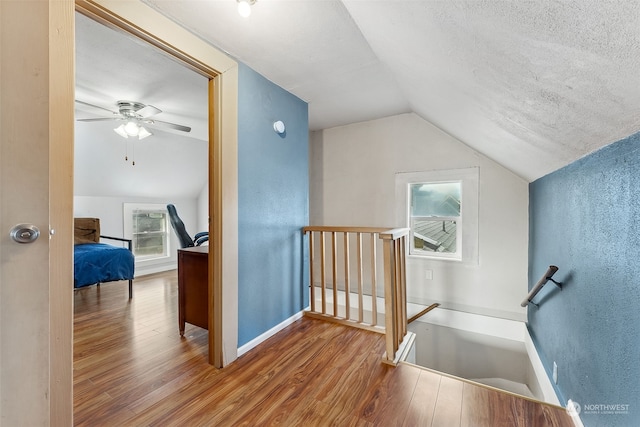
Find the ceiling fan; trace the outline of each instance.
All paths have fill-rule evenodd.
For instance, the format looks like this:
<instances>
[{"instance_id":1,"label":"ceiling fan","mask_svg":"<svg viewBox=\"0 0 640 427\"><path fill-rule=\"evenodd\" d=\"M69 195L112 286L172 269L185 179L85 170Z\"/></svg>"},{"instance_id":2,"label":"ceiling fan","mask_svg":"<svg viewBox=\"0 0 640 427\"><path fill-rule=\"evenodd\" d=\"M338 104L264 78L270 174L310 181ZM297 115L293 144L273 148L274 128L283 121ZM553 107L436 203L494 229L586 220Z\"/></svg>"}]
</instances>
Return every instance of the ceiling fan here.
<instances>
[{"instance_id":1,"label":"ceiling fan","mask_svg":"<svg viewBox=\"0 0 640 427\"><path fill-rule=\"evenodd\" d=\"M151 105L146 105L140 102L121 100L116 102L118 112L82 101L76 100L77 103L110 112L113 115L109 117L78 119L78 121L90 122L101 121L109 121L113 120L126 122L113 130L124 138L135 137L142 139L152 135L143 125L148 125L152 127L162 127L176 130L184 132L190 132L191 128L187 126L181 125L159 120L152 118L163 111Z\"/></svg>"}]
</instances>

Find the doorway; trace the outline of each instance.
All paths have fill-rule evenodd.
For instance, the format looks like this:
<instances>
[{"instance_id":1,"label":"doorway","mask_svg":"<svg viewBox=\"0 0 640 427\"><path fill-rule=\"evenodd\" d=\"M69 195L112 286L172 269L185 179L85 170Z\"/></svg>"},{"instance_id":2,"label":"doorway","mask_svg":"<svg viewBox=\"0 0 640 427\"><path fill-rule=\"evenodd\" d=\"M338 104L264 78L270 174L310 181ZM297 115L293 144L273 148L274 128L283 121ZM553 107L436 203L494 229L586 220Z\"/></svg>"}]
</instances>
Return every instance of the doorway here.
<instances>
[{"instance_id":1,"label":"doorway","mask_svg":"<svg viewBox=\"0 0 640 427\"><path fill-rule=\"evenodd\" d=\"M43 2L1 2L2 20L0 35L4 46L2 83L3 123L11 123L3 128L3 223L32 222L38 224L42 234L36 245L6 248L7 236L3 241L2 256L10 255L13 261L8 269L3 267L3 286L8 273L15 274L14 286L2 295L3 316L19 328L4 328L7 346L2 358L3 420L24 420L27 412L34 425L70 425L72 414L72 312L70 288L72 281L72 228L73 84L73 3L50 0ZM209 285L217 298L211 298L218 319L212 323L221 333L212 334L219 343L210 343L209 355L215 364L225 365L236 358L237 344L237 97L238 67L235 61L163 16L142 2L116 2L108 0L75 0L76 10L112 27L123 29L158 48L170 52L192 68L208 76L210 164L210 208L212 241L215 251L211 259ZM14 262L23 253L27 264ZM37 327L37 333L30 333L28 327ZM9 217L17 207L16 218ZM30 177L28 181L21 181L23 175ZM35 207L22 202L39 203ZM29 369L15 369L28 364ZM38 273L34 279L28 273Z\"/></svg>"},{"instance_id":2,"label":"doorway","mask_svg":"<svg viewBox=\"0 0 640 427\"><path fill-rule=\"evenodd\" d=\"M75 49L76 53L75 106L74 217L100 218L100 234L133 240L133 250L136 256L135 273L139 276L176 268L178 240L168 223L167 204L174 204L191 235L209 229L208 162L208 79L154 48L120 31L116 31L76 12ZM125 124L141 135L127 135ZM142 222L139 233L133 234L133 225ZM145 217L134 222L136 212Z\"/></svg>"},{"instance_id":3,"label":"doorway","mask_svg":"<svg viewBox=\"0 0 640 427\"><path fill-rule=\"evenodd\" d=\"M92 1L76 0L76 11L104 25L133 36L140 42L155 48L208 79L208 110L209 172L208 176L210 253L209 259L209 319L209 362L219 368L235 359L237 333L233 335L234 325L237 330L237 315L233 316L233 306L237 313L237 298L233 299L233 292L222 292L223 287L238 288L233 278L237 268L237 249L234 264L233 252L229 248L237 247L237 236L229 232L237 221L237 205L222 202L226 192L235 193L238 187L232 173L225 174L221 166L229 161L234 165L237 134L237 116L235 105L237 97L237 64L210 46L199 45L198 39L147 6L141 4L134 7L130 4L112 3L109 9ZM182 48L177 48L174 43L183 44ZM231 255L230 259L222 259Z\"/></svg>"}]
</instances>

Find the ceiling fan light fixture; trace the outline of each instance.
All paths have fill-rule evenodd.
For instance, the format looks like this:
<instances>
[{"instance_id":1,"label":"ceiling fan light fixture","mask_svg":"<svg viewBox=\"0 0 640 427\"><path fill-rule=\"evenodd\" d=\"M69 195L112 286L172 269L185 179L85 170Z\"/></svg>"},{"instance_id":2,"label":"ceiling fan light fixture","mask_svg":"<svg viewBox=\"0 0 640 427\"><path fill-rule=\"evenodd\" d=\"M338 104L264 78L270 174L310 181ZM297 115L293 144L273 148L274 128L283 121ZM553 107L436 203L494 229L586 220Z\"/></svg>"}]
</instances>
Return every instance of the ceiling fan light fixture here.
<instances>
[{"instance_id":1,"label":"ceiling fan light fixture","mask_svg":"<svg viewBox=\"0 0 640 427\"><path fill-rule=\"evenodd\" d=\"M246 18L250 16L251 12L251 6L255 4L256 0L236 0L238 4L238 13L244 18Z\"/></svg>"},{"instance_id":2,"label":"ceiling fan light fixture","mask_svg":"<svg viewBox=\"0 0 640 427\"><path fill-rule=\"evenodd\" d=\"M130 121L125 124L122 124L118 127L113 129L116 133L124 138L136 137L141 140L150 136L154 134L144 127L133 121Z\"/></svg>"},{"instance_id":3,"label":"ceiling fan light fixture","mask_svg":"<svg viewBox=\"0 0 640 427\"><path fill-rule=\"evenodd\" d=\"M150 136L154 134L150 132L147 129L142 126L139 127L138 138L141 140Z\"/></svg>"},{"instance_id":4,"label":"ceiling fan light fixture","mask_svg":"<svg viewBox=\"0 0 640 427\"><path fill-rule=\"evenodd\" d=\"M124 126L124 130L128 136L138 136L140 129L140 127L136 122L132 121L128 121Z\"/></svg>"},{"instance_id":5,"label":"ceiling fan light fixture","mask_svg":"<svg viewBox=\"0 0 640 427\"><path fill-rule=\"evenodd\" d=\"M126 125L122 124L118 127L113 129L117 134L124 138L128 138L128 135L126 131L125 130L125 126Z\"/></svg>"}]
</instances>

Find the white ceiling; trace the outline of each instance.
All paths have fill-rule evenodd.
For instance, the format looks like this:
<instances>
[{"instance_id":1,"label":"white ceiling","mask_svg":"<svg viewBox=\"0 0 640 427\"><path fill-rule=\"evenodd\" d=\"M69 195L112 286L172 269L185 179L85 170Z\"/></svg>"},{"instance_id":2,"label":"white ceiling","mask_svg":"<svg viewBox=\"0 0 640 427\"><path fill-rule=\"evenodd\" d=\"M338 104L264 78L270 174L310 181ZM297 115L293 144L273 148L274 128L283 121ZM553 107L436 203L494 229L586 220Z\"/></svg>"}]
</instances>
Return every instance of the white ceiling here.
<instances>
[{"instance_id":1,"label":"white ceiling","mask_svg":"<svg viewBox=\"0 0 640 427\"><path fill-rule=\"evenodd\" d=\"M532 181L603 146L640 130L640 2L633 0L539 0L529 1L475 0L465 1L443 0L258 0L249 19L238 16L235 0L144 0L145 2L309 103L310 127L316 130L412 111L525 178Z\"/></svg>"}]
</instances>

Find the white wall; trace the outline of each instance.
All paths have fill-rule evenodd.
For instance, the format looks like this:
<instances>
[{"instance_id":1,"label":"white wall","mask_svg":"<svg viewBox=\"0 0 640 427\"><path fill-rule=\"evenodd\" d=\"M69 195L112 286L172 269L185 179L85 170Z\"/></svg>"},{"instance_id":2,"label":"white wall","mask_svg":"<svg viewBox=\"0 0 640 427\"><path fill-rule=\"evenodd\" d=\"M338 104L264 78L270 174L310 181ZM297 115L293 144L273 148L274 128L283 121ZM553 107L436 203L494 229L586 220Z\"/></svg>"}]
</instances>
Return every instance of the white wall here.
<instances>
[{"instance_id":1,"label":"white wall","mask_svg":"<svg viewBox=\"0 0 640 427\"><path fill-rule=\"evenodd\" d=\"M479 260L477 264L410 258L407 263L408 295L410 301L420 303L438 302L449 308L525 321L525 310L519 306L527 292L528 216L528 183L508 170L465 145L414 114L405 114L313 132L310 139L310 225L406 226L401 218L396 218L395 173L479 167ZM432 280L426 280L426 270L432 270Z\"/></svg>"},{"instance_id":2,"label":"white wall","mask_svg":"<svg viewBox=\"0 0 640 427\"><path fill-rule=\"evenodd\" d=\"M198 232L203 232L209 230L209 188L208 183L205 183L198 197L197 202L197 229L194 229L194 231L189 233L194 234Z\"/></svg>"},{"instance_id":3,"label":"white wall","mask_svg":"<svg viewBox=\"0 0 640 427\"><path fill-rule=\"evenodd\" d=\"M120 197L104 197L74 196L74 217L93 217L100 218L101 234L117 237L126 236L123 221L123 203L156 203L164 205L171 203L175 205L179 215L183 221L188 232L192 235L196 233L198 221L198 199L166 199L131 197L126 196ZM136 262L136 277L156 272L169 270L177 268L177 249L180 243L172 229L170 245L171 258L159 262L155 261L141 262ZM103 243L116 244L118 242L108 240Z\"/></svg>"},{"instance_id":4,"label":"white wall","mask_svg":"<svg viewBox=\"0 0 640 427\"><path fill-rule=\"evenodd\" d=\"M75 121L74 166L74 196L119 196L124 195L161 198L170 196L196 198L208 178L208 142L170 133L154 130L154 135L143 140L125 139L113 132L114 122L87 122ZM125 162L125 155L129 160ZM135 165L131 164L135 158Z\"/></svg>"}]
</instances>

